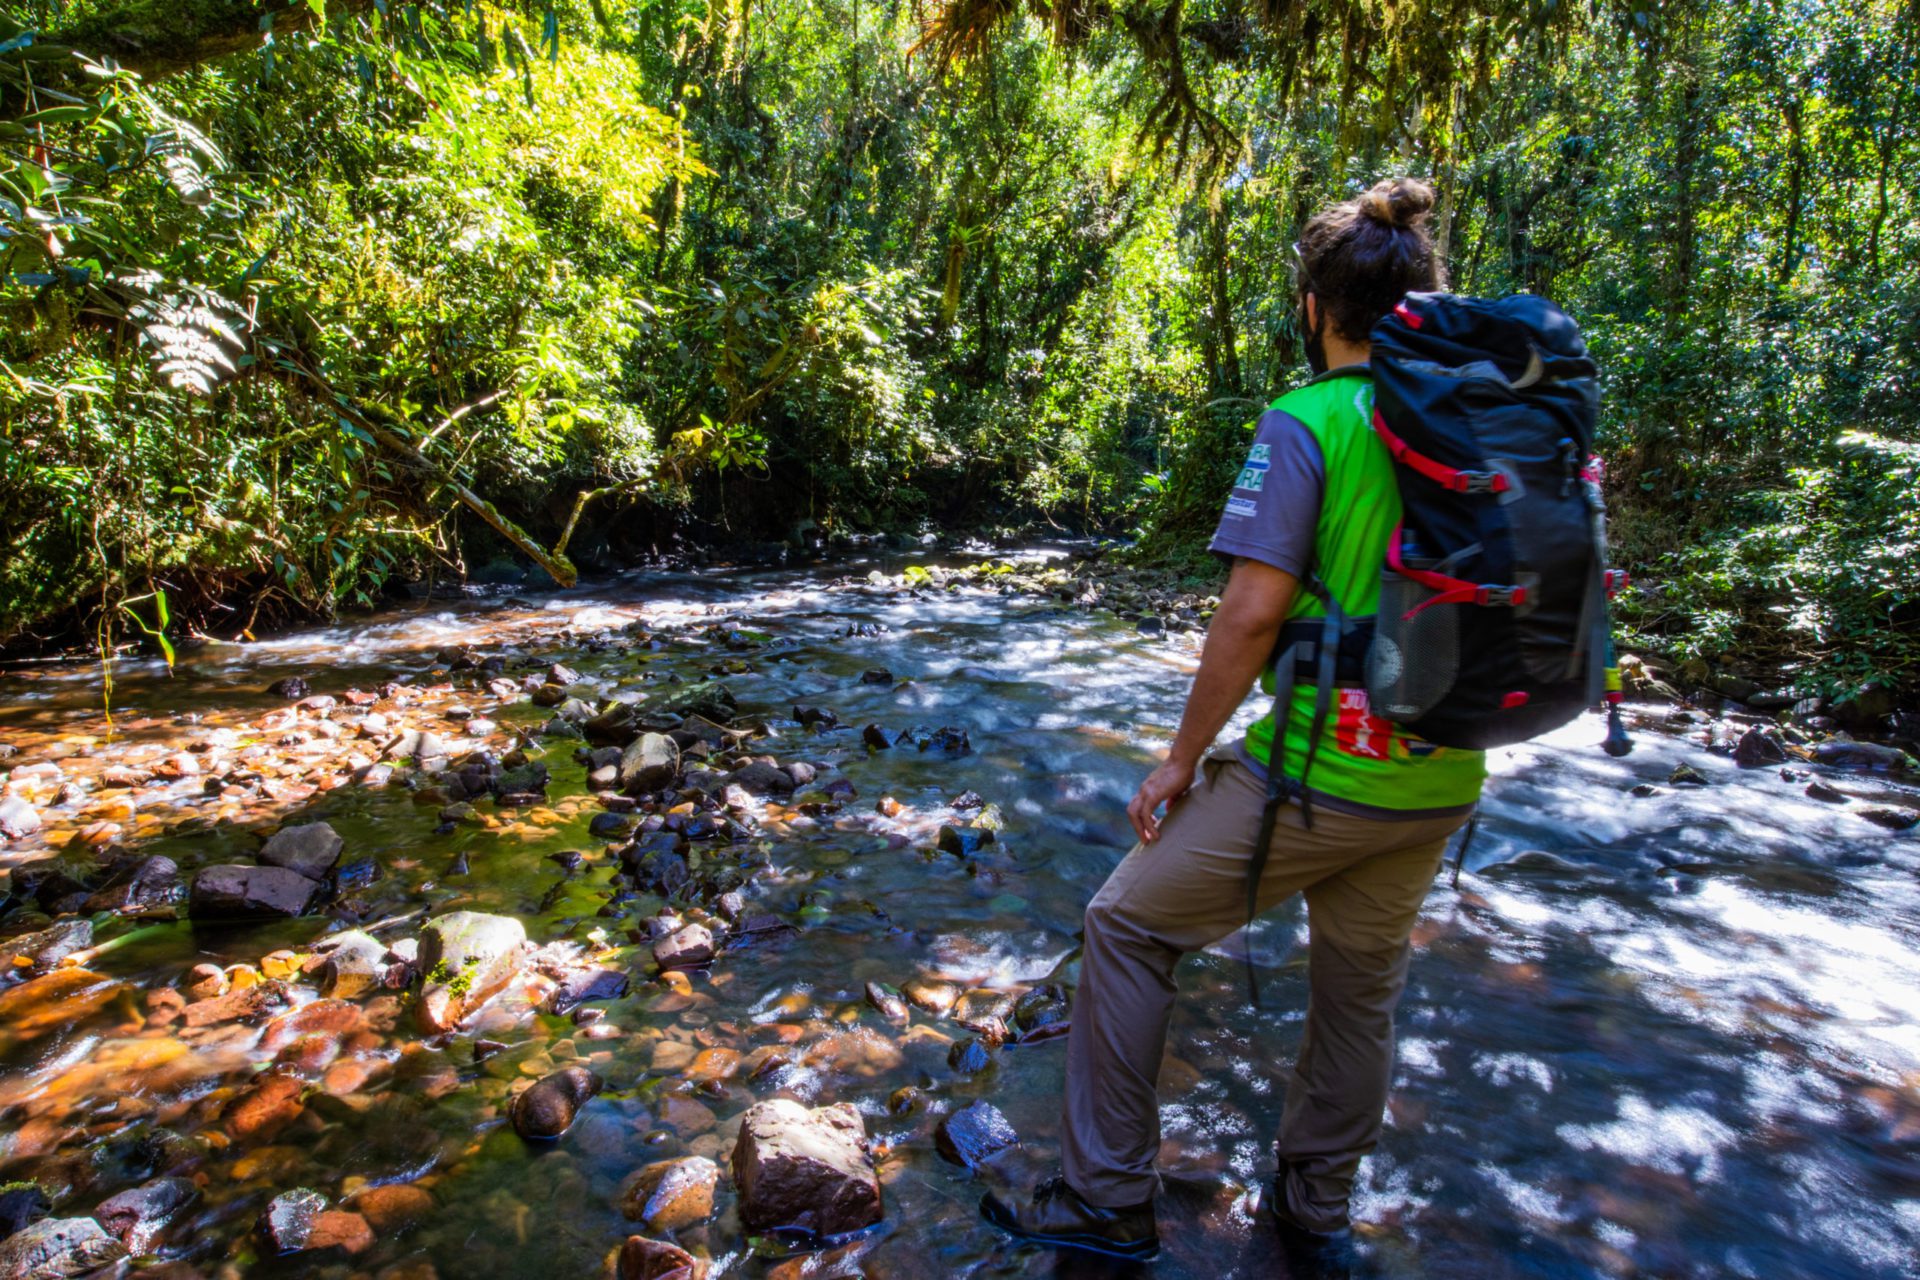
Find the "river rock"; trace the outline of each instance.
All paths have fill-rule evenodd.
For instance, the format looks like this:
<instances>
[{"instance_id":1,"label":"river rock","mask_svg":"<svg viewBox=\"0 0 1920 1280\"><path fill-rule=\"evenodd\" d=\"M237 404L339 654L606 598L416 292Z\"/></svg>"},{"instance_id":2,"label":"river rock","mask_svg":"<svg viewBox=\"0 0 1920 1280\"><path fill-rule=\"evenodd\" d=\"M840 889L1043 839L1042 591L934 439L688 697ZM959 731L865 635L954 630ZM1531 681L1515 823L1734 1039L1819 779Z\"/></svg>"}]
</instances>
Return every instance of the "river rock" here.
<instances>
[{"instance_id":1,"label":"river rock","mask_svg":"<svg viewBox=\"0 0 1920 1280\"><path fill-rule=\"evenodd\" d=\"M636 1235L628 1237L619 1254L617 1280L704 1280L707 1274L707 1265L676 1245Z\"/></svg>"},{"instance_id":2,"label":"river rock","mask_svg":"<svg viewBox=\"0 0 1920 1280\"><path fill-rule=\"evenodd\" d=\"M871 1226L883 1217L880 1189L860 1114L848 1102L810 1110L793 1100L781 1098L758 1103L744 1114L732 1156L733 1179L740 1195L740 1220L751 1229L795 1229L821 1236L833 1236Z\"/></svg>"},{"instance_id":3,"label":"river rock","mask_svg":"<svg viewBox=\"0 0 1920 1280\"><path fill-rule=\"evenodd\" d=\"M971 1169L998 1153L1019 1144L1018 1135L1002 1113L982 1098L944 1117L936 1128L935 1141L940 1154L951 1161Z\"/></svg>"},{"instance_id":4,"label":"river rock","mask_svg":"<svg viewBox=\"0 0 1920 1280\"><path fill-rule=\"evenodd\" d=\"M1846 804L1847 796L1835 788L1817 779L1807 783L1804 794L1812 799L1833 804Z\"/></svg>"},{"instance_id":5,"label":"river rock","mask_svg":"<svg viewBox=\"0 0 1920 1280\"><path fill-rule=\"evenodd\" d=\"M40 830L42 823L40 815L29 803L17 796L0 796L0 837L10 841L22 839Z\"/></svg>"},{"instance_id":6,"label":"river rock","mask_svg":"<svg viewBox=\"0 0 1920 1280\"><path fill-rule=\"evenodd\" d=\"M271 1251L283 1255L298 1252L306 1247L316 1218L326 1209L326 1198L316 1191L302 1187L278 1195L269 1204L259 1221L259 1229Z\"/></svg>"},{"instance_id":7,"label":"river rock","mask_svg":"<svg viewBox=\"0 0 1920 1280\"><path fill-rule=\"evenodd\" d=\"M816 706L795 705L792 709L794 719L803 727L810 727L817 724L830 729L838 724L838 715L833 710Z\"/></svg>"},{"instance_id":8,"label":"river rock","mask_svg":"<svg viewBox=\"0 0 1920 1280\"><path fill-rule=\"evenodd\" d=\"M309 697L310 687L306 679L296 676L288 676L277 680L268 686L266 692L270 695L280 697L291 701L295 701Z\"/></svg>"},{"instance_id":9,"label":"river rock","mask_svg":"<svg viewBox=\"0 0 1920 1280\"><path fill-rule=\"evenodd\" d=\"M711 962L715 954L714 940L710 930L698 923L684 926L655 943L652 950L656 962L663 971L701 967Z\"/></svg>"},{"instance_id":10,"label":"river rock","mask_svg":"<svg viewBox=\"0 0 1920 1280\"><path fill-rule=\"evenodd\" d=\"M182 894L178 865L165 855L153 855L142 860L125 879L107 886L89 897L83 909L89 912L110 912L127 916L170 915Z\"/></svg>"},{"instance_id":11,"label":"river rock","mask_svg":"<svg viewBox=\"0 0 1920 1280\"><path fill-rule=\"evenodd\" d=\"M1855 810L1857 816L1876 825L1892 831L1901 832L1909 830L1920 824L1920 810L1888 807L1874 807Z\"/></svg>"},{"instance_id":12,"label":"river rock","mask_svg":"<svg viewBox=\"0 0 1920 1280\"><path fill-rule=\"evenodd\" d=\"M35 975L48 972L68 956L92 946L93 928L90 921L82 919L57 923L48 928L16 937L0 944L0 972L11 974L23 972Z\"/></svg>"},{"instance_id":13,"label":"river rock","mask_svg":"<svg viewBox=\"0 0 1920 1280\"><path fill-rule=\"evenodd\" d=\"M937 1017L944 1017L954 1006L962 994L957 984L940 979L916 977L903 984L901 990L906 999L916 1007Z\"/></svg>"},{"instance_id":14,"label":"river rock","mask_svg":"<svg viewBox=\"0 0 1920 1280\"><path fill-rule=\"evenodd\" d=\"M663 790L671 785L679 767L680 750L672 739L663 734L649 732L643 734L626 747L620 763L620 779L622 788L630 793L638 793Z\"/></svg>"},{"instance_id":15,"label":"river rock","mask_svg":"<svg viewBox=\"0 0 1920 1280\"><path fill-rule=\"evenodd\" d=\"M589 824L589 834L597 839L612 841L620 840L628 836L637 824L637 820L633 815L610 812L601 812L594 815ZM608 778L609 784L616 779Z\"/></svg>"},{"instance_id":16,"label":"river rock","mask_svg":"<svg viewBox=\"0 0 1920 1280\"><path fill-rule=\"evenodd\" d=\"M796 780L789 772L768 761L756 760L736 770L729 780L755 795L788 795L796 789Z\"/></svg>"},{"instance_id":17,"label":"river rock","mask_svg":"<svg viewBox=\"0 0 1920 1280\"><path fill-rule=\"evenodd\" d=\"M406 729L388 741L382 750L382 760L407 763L416 763L447 756L450 752L447 743L433 732L416 729Z\"/></svg>"},{"instance_id":18,"label":"river rock","mask_svg":"<svg viewBox=\"0 0 1920 1280\"><path fill-rule=\"evenodd\" d=\"M188 910L195 919L217 920L228 919L289 918L306 915L322 892L319 882L283 867L226 864L204 867L193 880Z\"/></svg>"},{"instance_id":19,"label":"river rock","mask_svg":"<svg viewBox=\"0 0 1920 1280\"><path fill-rule=\"evenodd\" d=\"M561 980L552 997L550 1007L553 1014L565 1016L585 1002L617 999L625 995L629 986L629 976L623 971L600 966L569 971Z\"/></svg>"},{"instance_id":20,"label":"river rock","mask_svg":"<svg viewBox=\"0 0 1920 1280\"><path fill-rule=\"evenodd\" d=\"M1708 785L1708 779L1691 765L1684 763L1675 765L1668 778L1669 785L1688 785L1704 787Z\"/></svg>"},{"instance_id":21,"label":"river rock","mask_svg":"<svg viewBox=\"0 0 1920 1280\"><path fill-rule=\"evenodd\" d=\"M444 1032L503 988L512 979L527 949L527 937L522 922L511 917L460 910L428 920L420 932L418 965L426 977L420 1004L422 1024L432 1032Z\"/></svg>"},{"instance_id":22,"label":"river rock","mask_svg":"<svg viewBox=\"0 0 1920 1280\"><path fill-rule=\"evenodd\" d=\"M356 999L385 985L389 967L387 946L367 933L355 929L323 937L314 946L315 953L325 957L318 971L318 984L323 995L348 1000Z\"/></svg>"},{"instance_id":23,"label":"river rock","mask_svg":"<svg viewBox=\"0 0 1920 1280\"><path fill-rule=\"evenodd\" d=\"M865 986L866 1001L889 1021L898 1024L905 1024L909 1019L908 1006L900 991L888 984L871 980Z\"/></svg>"},{"instance_id":24,"label":"river rock","mask_svg":"<svg viewBox=\"0 0 1920 1280\"><path fill-rule=\"evenodd\" d=\"M640 732L636 707L629 703L616 703L581 723L581 728L586 741L595 745L623 748L633 741Z\"/></svg>"},{"instance_id":25,"label":"river rock","mask_svg":"<svg viewBox=\"0 0 1920 1280\"><path fill-rule=\"evenodd\" d=\"M979 826L962 826L947 824L940 828L937 838L937 847L942 851L963 857L971 857L995 841L995 834L992 828Z\"/></svg>"},{"instance_id":26,"label":"river rock","mask_svg":"<svg viewBox=\"0 0 1920 1280\"><path fill-rule=\"evenodd\" d=\"M1036 1039L1063 1032L1070 1022L1070 1006L1065 991L1056 984L1046 984L1023 993L1015 1003L1013 1011L1014 1022L1023 1039Z\"/></svg>"},{"instance_id":27,"label":"river rock","mask_svg":"<svg viewBox=\"0 0 1920 1280\"><path fill-rule=\"evenodd\" d=\"M1734 756L1736 764L1743 768L1755 768L1786 761L1788 756L1784 746L1776 737L1756 725L1748 729L1742 736L1735 747Z\"/></svg>"},{"instance_id":28,"label":"river rock","mask_svg":"<svg viewBox=\"0 0 1920 1280\"><path fill-rule=\"evenodd\" d=\"M258 1024L286 1009L293 1001L286 983L278 980L265 980L231 988L222 994L190 1003L181 1011L185 1026L191 1029L235 1021Z\"/></svg>"},{"instance_id":29,"label":"river rock","mask_svg":"<svg viewBox=\"0 0 1920 1280\"><path fill-rule=\"evenodd\" d=\"M652 1163L638 1172L623 1199L622 1211L630 1219L642 1222L654 1231L671 1232L706 1221L712 1216L720 1169L709 1159L695 1156Z\"/></svg>"},{"instance_id":30,"label":"river rock","mask_svg":"<svg viewBox=\"0 0 1920 1280\"><path fill-rule=\"evenodd\" d=\"M51 1211L51 1204L45 1192L37 1184L29 1182L15 1182L0 1191L0 1240L8 1239L30 1224L48 1216Z\"/></svg>"},{"instance_id":31,"label":"river rock","mask_svg":"<svg viewBox=\"0 0 1920 1280\"><path fill-rule=\"evenodd\" d=\"M10 1280L62 1280L89 1275L126 1257L127 1250L90 1218L46 1219L32 1223L0 1243L0 1275Z\"/></svg>"},{"instance_id":32,"label":"river rock","mask_svg":"<svg viewBox=\"0 0 1920 1280\"><path fill-rule=\"evenodd\" d=\"M1899 773L1912 771L1913 761L1905 752L1897 748L1880 744L1839 740L1832 740L1817 744L1812 750L1816 761L1838 767L1863 769Z\"/></svg>"},{"instance_id":33,"label":"river rock","mask_svg":"<svg viewBox=\"0 0 1920 1280\"><path fill-rule=\"evenodd\" d=\"M602 1080L590 1069L575 1065L566 1067L543 1077L515 1098L510 1109L510 1117L515 1130L524 1139L535 1141L557 1140L571 1127L580 1108L602 1089Z\"/></svg>"},{"instance_id":34,"label":"river rock","mask_svg":"<svg viewBox=\"0 0 1920 1280\"><path fill-rule=\"evenodd\" d=\"M198 1188L192 1180L179 1177L157 1179L119 1193L100 1203L94 1211L94 1218L134 1256L151 1252L166 1230L198 1197Z\"/></svg>"},{"instance_id":35,"label":"river rock","mask_svg":"<svg viewBox=\"0 0 1920 1280\"><path fill-rule=\"evenodd\" d=\"M403 1230L425 1219L434 1211L436 1204L433 1194L424 1188L410 1184L393 1184L367 1188L354 1196L351 1208L363 1217L376 1232L388 1234Z\"/></svg>"},{"instance_id":36,"label":"river rock","mask_svg":"<svg viewBox=\"0 0 1920 1280\"><path fill-rule=\"evenodd\" d=\"M900 731L891 730L877 723L870 723L862 729L862 740L870 748L881 750L891 749L904 735Z\"/></svg>"},{"instance_id":37,"label":"river rock","mask_svg":"<svg viewBox=\"0 0 1920 1280\"><path fill-rule=\"evenodd\" d=\"M949 1052L948 1059L950 1068L958 1074L970 1076L979 1074L992 1068L995 1064L992 1050L980 1037L974 1036L954 1044Z\"/></svg>"},{"instance_id":38,"label":"river rock","mask_svg":"<svg viewBox=\"0 0 1920 1280\"><path fill-rule=\"evenodd\" d=\"M338 862L344 841L326 821L280 828L264 845L256 858L262 865L286 868L315 881L323 880Z\"/></svg>"}]
</instances>

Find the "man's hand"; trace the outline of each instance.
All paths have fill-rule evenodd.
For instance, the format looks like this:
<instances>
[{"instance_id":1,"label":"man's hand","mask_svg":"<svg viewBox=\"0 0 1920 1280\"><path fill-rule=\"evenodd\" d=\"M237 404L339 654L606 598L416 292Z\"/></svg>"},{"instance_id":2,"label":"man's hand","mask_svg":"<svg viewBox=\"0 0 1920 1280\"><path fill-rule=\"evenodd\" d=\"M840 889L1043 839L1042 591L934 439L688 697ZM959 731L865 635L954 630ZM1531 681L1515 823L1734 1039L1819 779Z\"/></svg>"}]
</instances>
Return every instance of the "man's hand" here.
<instances>
[{"instance_id":1,"label":"man's hand","mask_svg":"<svg viewBox=\"0 0 1920 1280\"><path fill-rule=\"evenodd\" d=\"M1143 843L1151 844L1159 837L1159 821L1154 815L1162 804L1170 805L1192 788L1196 767L1190 763L1182 764L1170 759L1149 774L1128 806L1127 812L1132 826Z\"/></svg>"},{"instance_id":2,"label":"man's hand","mask_svg":"<svg viewBox=\"0 0 1920 1280\"><path fill-rule=\"evenodd\" d=\"M1183 796L1192 786L1198 761L1236 711L1270 657L1297 588L1297 580L1287 572L1258 561L1243 558L1236 560L1220 605L1210 625L1199 668L1167 761L1147 776L1127 808L1130 822L1143 843L1152 844L1159 836L1158 808Z\"/></svg>"}]
</instances>

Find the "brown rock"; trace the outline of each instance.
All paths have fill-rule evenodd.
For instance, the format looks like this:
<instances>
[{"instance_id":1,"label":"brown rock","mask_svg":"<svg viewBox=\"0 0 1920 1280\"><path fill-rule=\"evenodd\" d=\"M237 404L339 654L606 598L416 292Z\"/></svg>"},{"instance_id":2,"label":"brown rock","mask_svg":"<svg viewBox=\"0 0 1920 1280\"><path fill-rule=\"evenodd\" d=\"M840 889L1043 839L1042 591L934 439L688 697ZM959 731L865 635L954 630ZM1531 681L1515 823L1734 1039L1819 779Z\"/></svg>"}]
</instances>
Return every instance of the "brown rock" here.
<instances>
[{"instance_id":1,"label":"brown rock","mask_svg":"<svg viewBox=\"0 0 1920 1280\"><path fill-rule=\"evenodd\" d=\"M189 1004L181 1013L187 1028L198 1028L231 1021L260 1022L286 1008L291 1002L290 992L284 983L270 980L232 989L223 995Z\"/></svg>"},{"instance_id":2,"label":"brown rock","mask_svg":"<svg viewBox=\"0 0 1920 1280\"><path fill-rule=\"evenodd\" d=\"M387 1235L404 1230L431 1215L437 1206L434 1197L425 1189L408 1183L368 1188L354 1197L351 1206L378 1234Z\"/></svg>"},{"instance_id":3,"label":"brown rock","mask_svg":"<svg viewBox=\"0 0 1920 1280\"><path fill-rule=\"evenodd\" d=\"M305 1245L307 1251L331 1248L338 1248L351 1255L357 1255L375 1244L375 1236L367 1220L360 1213L338 1210L329 1210L318 1213L314 1218Z\"/></svg>"},{"instance_id":4,"label":"brown rock","mask_svg":"<svg viewBox=\"0 0 1920 1280\"><path fill-rule=\"evenodd\" d=\"M810 1110L787 1098L758 1103L742 1117L739 1138L732 1155L733 1179L740 1192L740 1219L753 1229L793 1228L820 1236L833 1236L869 1227L883 1216L881 1194L860 1114L848 1103Z\"/></svg>"},{"instance_id":5,"label":"brown rock","mask_svg":"<svg viewBox=\"0 0 1920 1280\"><path fill-rule=\"evenodd\" d=\"M714 941L711 933L704 925L688 924L654 944L653 956L662 970L697 968L711 962L715 953Z\"/></svg>"},{"instance_id":6,"label":"brown rock","mask_svg":"<svg viewBox=\"0 0 1920 1280\"><path fill-rule=\"evenodd\" d=\"M276 1071L264 1075L252 1089L229 1104L224 1116L227 1129L237 1142L265 1142L277 1135L305 1111L299 1099L306 1088L305 1082L296 1076Z\"/></svg>"},{"instance_id":7,"label":"brown rock","mask_svg":"<svg viewBox=\"0 0 1920 1280\"><path fill-rule=\"evenodd\" d=\"M655 1231L668 1232L706 1221L712 1216L720 1169L710 1160L698 1156L653 1163L641 1169L632 1181L623 1198L622 1210L628 1218L642 1222Z\"/></svg>"},{"instance_id":8,"label":"brown rock","mask_svg":"<svg viewBox=\"0 0 1920 1280\"><path fill-rule=\"evenodd\" d=\"M677 1246L635 1235L629 1237L620 1251L617 1275L619 1280L703 1280L707 1273L707 1265Z\"/></svg>"},{"instance_id":9,"label":"brown rock","mask_svg":"<svg viewBox=\"0 0 1920 1280\"><path fill-rule=\"evenodd\" d=\"M601 1090L602 1082L594 1072L576 1065L563 1068L544 1077L514 1099L510 1113L515 1130L525 1139L537 1141L558 1139L570 1128L580 1108Z\"/></svg>"},{"instance_id":10,"label":"brown rock","mask_svg":"<svg viewBox=\"0 0 1920 1280\"><path fill-rule=\"evenodd\" d=\"M299 1007L274 1019L264 1030L260 1047L265 1052L275 1052L296 1039L316 1034L336 1040L360 1030L364 1023L364 1015L359 1006L337 999L321 999Z\"/></svg>"}]
</instances>

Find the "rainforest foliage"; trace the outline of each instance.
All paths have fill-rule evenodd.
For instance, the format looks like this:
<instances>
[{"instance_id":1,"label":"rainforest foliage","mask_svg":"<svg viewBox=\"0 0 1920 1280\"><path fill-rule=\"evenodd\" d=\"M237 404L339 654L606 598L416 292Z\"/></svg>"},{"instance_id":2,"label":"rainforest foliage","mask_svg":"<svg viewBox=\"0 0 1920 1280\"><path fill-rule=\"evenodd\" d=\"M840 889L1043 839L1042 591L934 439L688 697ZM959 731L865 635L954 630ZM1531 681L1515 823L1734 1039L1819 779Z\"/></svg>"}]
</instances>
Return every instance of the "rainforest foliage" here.
<instances>
[{"instance_id":1,"label":"rainforest foliage","mask_svg":"<svg viewBox=\"0 0 1920 1280\"><path fill-rule=\"evenodd\" d=\"M1195 562L1258 409L1300 376L1287 248L1314 208L1390 173L1428 176L1456 289L1549 294L1582 323L1602 365L1616 551L1642 581L1628 608L1644 639L1693 658L1778 661L1813 682L1920 681L1920 128L1920 5L1911 0L771 0L427 0L0 0L0 633L17 641L85 620L109 635L201 625L228 635L260 620L368 603L399 580L611 565L683 535L765 540L836 531L1062 527L1140 535L1144 554Z\"/></svg>"}]
</instances>

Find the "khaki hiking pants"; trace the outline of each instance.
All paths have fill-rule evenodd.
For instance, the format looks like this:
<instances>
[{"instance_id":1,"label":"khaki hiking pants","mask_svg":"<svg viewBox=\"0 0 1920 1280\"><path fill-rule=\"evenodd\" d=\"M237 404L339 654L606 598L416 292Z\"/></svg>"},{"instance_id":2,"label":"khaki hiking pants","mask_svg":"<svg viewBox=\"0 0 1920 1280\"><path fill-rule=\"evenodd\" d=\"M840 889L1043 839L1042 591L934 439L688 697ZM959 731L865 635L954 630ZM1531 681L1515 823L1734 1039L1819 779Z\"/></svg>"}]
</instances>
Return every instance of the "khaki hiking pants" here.
<instances>
[{"instance_id":1,"label":"khaki hiking pants","mask_svg":"<svg viewBox=\"0 0 1920 1280\"><path fill-rule=\"evenodd\" d=\"M1160 1141L1156 1085L1175 993L1174 970L1184 955L1214 943L1245 924L1247 870L1265 798L1265 784L1247 764L1230 756L1207 759L1196 787L1172 806L1155 844L1135 846L1092 900L1085 914L1083 958L1069 1036L1063 1151L1067 1184L1095 1206L1127 1207L1152 1199L1158 1185L1154 1164ZM1465 820L1459 815L1403 821L1362 818L1315 807L1313 830L1305 829L1297 803L1281 811L1258 899L1262 913L1298 892L1306 896L1309 925L1309 1001L1305 1029L1287 1090L1277 1147L1288 1215L1307 1229L1327 1231L1346 1225L1349 1195L1359 1162L1378 1142L1393 1066L1393 1016L1407 979L1410 933L1450 836Z\"/></svg>"}]
</instances>

